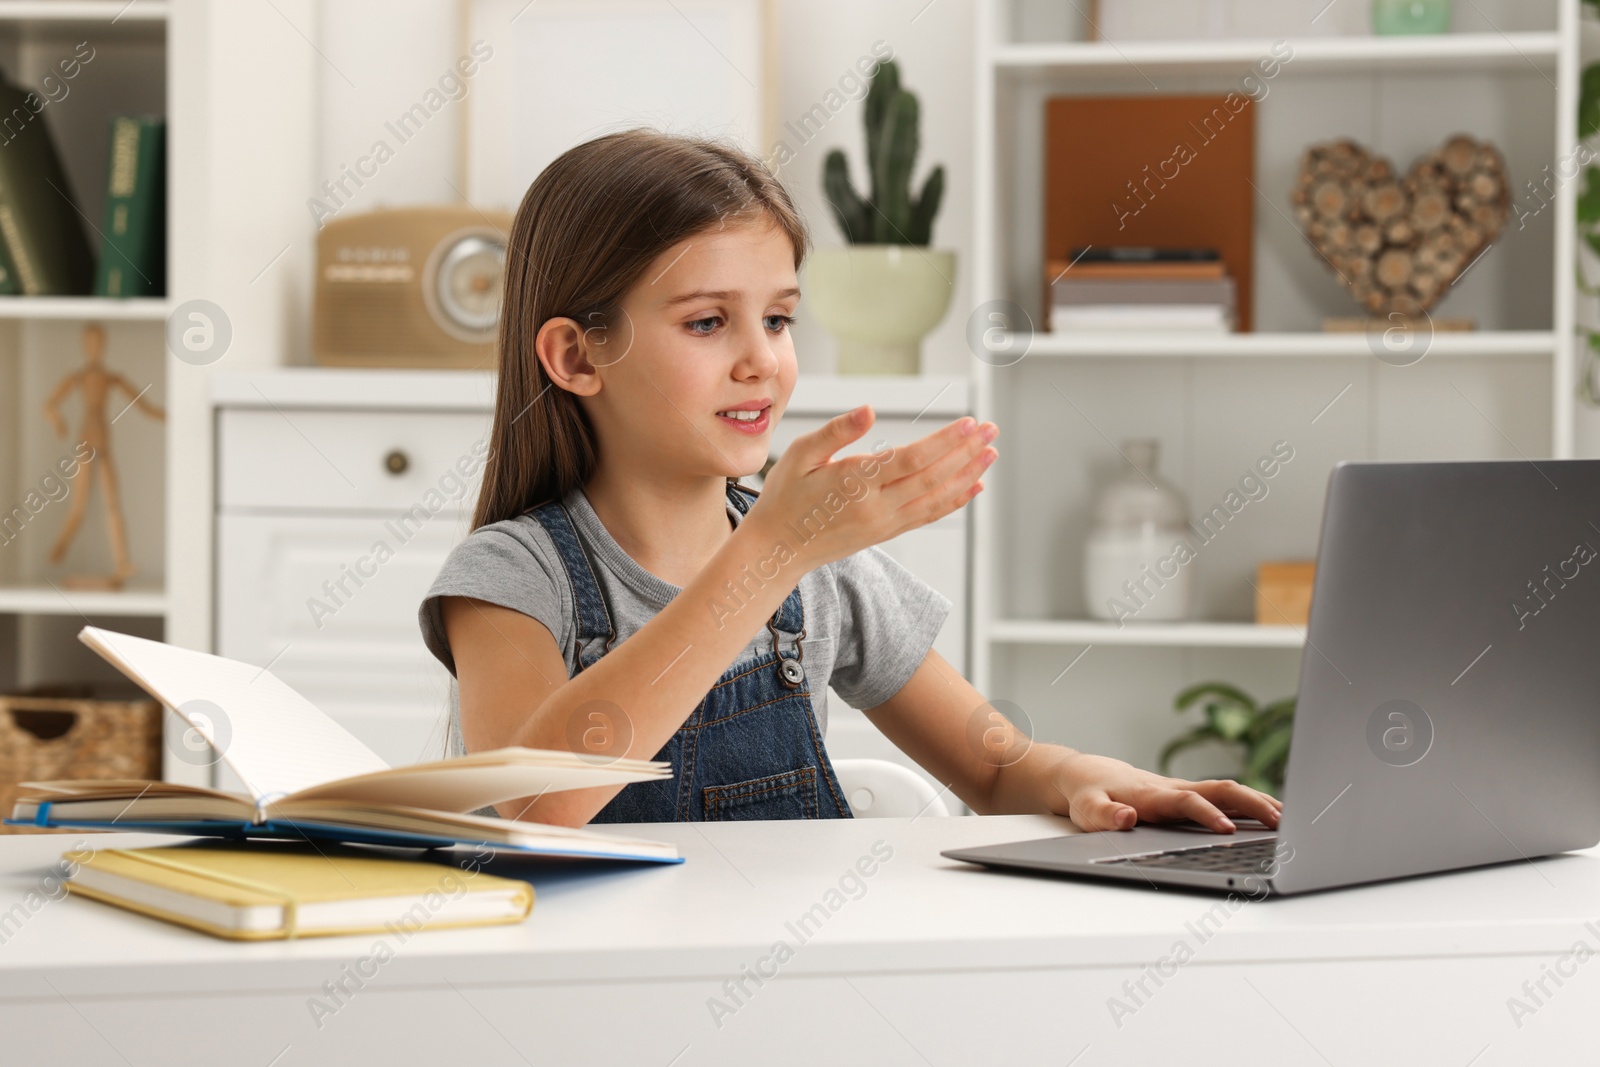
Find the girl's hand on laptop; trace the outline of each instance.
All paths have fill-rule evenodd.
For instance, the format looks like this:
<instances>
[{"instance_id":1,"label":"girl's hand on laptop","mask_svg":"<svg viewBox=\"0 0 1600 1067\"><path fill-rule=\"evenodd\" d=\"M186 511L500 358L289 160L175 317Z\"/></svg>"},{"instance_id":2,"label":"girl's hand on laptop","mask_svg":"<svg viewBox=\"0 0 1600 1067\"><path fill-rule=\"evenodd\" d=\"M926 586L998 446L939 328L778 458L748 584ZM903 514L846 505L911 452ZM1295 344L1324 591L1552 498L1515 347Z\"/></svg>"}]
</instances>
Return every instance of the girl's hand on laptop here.
<instances>
[{"instance_id":1,"label":"girl's hand on laptop","mask_svg":"<svg viewBox=\"0 0 1600 1067\"><path fill-rule=\"evenodd\" d=\"M981 488L979 480L999 451L989 444L999 432L994 423L962 417L910 444L892 447L877 441L866 451L835 460L833 455L864 436L877 418L869 405L862 405L795 439L767 473L760 496L741 525L763 531L763 538L786 541L808 570L839 559L946 516L972 499Z\"/></svg>"},{"instance_id":2,"label":"girl's hand on laptop","mask_svg":"<svg viewBox=\"0 0 1600 1067\"><path fill-rule=\"evenodd\" d=\"M1054 770L1056 792L1067 800L1064 814L1085 831L1132 828L1137 822L1158 822L1188 819L1220 833L1232 833L1236 827L1230 816L1258 819L1270 828L1277 828L1283 803L1276 798L1231 780L1190 781L1149 773L1117 759L1074 752L1062 759Z\"/></svg>"}]
</instances>

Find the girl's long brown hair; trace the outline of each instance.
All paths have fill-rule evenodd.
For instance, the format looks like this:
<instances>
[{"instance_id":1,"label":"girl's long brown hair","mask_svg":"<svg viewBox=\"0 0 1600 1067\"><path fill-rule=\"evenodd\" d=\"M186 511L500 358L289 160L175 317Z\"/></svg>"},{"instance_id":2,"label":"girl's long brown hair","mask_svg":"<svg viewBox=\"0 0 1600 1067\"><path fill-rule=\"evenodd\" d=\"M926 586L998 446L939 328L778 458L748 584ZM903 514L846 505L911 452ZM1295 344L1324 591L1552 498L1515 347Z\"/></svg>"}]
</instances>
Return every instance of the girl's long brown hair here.
<instances>
[{"instance_id":1,"label":"girl's long brown hair","mask_svg":"<svg viewBox=\"0 0 1600 1067\"><path fill-rule=\"evenodd\" d=\"M725 223L769 216L791 239L797 271L811 246L807 228L782 184L757 157L722 142L637 128L602 136L567 150L542 170L521 201L508 240L498 341L499 375L489 454L473 520L474 529L516 516L588 482L598 455L593 430L575 395L553 384L533 350L540 326L553 317L571 317L585 330L615 328L622 299L659 254L683 240Z\"/></svg>"}]
</instances>

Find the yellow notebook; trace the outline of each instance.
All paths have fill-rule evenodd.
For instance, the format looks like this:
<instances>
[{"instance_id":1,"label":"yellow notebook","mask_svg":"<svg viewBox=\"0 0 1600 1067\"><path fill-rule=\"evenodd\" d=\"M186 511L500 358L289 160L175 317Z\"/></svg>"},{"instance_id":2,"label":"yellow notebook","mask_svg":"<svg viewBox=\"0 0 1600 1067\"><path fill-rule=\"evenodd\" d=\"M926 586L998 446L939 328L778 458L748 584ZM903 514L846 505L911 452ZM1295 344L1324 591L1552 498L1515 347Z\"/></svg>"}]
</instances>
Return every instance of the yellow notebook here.
<instances>
[{"instance_id":1,"label":"yellow notebook","mask_svg":"<svg viewBox=\"0 0 1600 1067\"><path fill-rule=\"evenodd\" d=\"M181 846L101 850L80 861L77 853L63 854L77 865L66 884L72 892L228 939L253 940L384 932L405 938L420 930L521 922L532 912L534 889L526 882L432 862L392 858L349 847L262 842L244 845L204 841Z\"/></svg>"}]
</instances>

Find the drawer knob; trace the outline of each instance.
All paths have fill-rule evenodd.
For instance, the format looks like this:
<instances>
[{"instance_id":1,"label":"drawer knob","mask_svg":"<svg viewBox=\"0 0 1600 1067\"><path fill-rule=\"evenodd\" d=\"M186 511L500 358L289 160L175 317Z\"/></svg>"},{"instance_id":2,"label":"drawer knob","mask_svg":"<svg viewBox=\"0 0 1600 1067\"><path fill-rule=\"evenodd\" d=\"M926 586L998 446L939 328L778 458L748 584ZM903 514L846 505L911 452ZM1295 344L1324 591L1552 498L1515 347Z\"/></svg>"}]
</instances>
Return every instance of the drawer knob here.
<instances>
[{"instance_id":1,"label":"drawer knob","mask_svg":"<svg viewBox=\"0 0 1600 1067\"><path fill-rule=\"evenodd\" d=\"M389 452L384 459L385 468L392 474L397 475L404 473L409 467L409 459L404 451L396 449Z\"/></svg>"}]
</instances>

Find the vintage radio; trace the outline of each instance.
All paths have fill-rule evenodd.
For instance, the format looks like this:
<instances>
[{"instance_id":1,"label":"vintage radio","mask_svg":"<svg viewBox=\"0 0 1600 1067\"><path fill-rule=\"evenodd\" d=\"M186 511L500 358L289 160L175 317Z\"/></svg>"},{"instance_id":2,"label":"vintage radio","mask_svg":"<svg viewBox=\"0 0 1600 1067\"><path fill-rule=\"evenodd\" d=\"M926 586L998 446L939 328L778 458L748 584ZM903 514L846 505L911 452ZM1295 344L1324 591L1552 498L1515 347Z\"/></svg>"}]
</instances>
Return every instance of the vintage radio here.
<instances>
[{"instance_id":1,"label":"vintage radio","mask_svg":"<svg viewBox=\"0 0 1600 1067\"><path fill-rule=\"evenodd\" d=\"M378 210L328 221L318 233L313 332L314 358L319 364L345 366L439 368L496 370L493 345L497 330L506 244L513 218L506 212L485 212L467 205L429 205Z\"/></svg>"}]
</instances>

